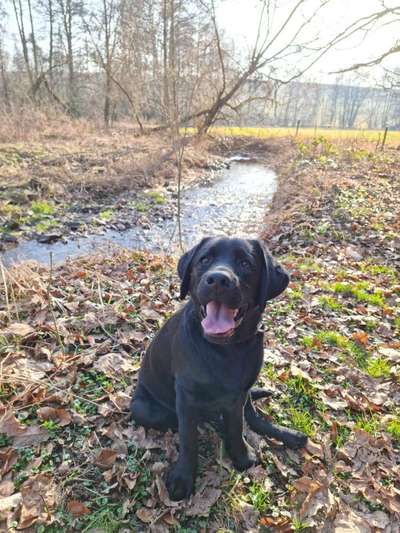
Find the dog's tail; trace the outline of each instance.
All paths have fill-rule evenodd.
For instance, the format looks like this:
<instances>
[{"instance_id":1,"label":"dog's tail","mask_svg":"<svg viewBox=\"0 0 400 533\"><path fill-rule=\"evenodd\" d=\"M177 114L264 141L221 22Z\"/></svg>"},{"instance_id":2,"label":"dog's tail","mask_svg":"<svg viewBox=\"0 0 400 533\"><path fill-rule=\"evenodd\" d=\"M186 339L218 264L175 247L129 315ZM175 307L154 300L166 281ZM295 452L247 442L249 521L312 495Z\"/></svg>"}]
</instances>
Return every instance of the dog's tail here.
<instances>
[{"instance_id":1,"label":"dog's tail","mask_svg":"<svg viewBox=\"0 0 400 533\"><path fill-rule=\"evenodd\" d=\"M271 423L258 414L252 403L252 399L256 399L265 397L265 394L261 396L261 392L267 392L267 396L270 395L267 391L260 389L252 389L250 392L250 396L247 400L244 411L245 418L251 430L260 435L276 439L289 448L296 449L304 447L307 441L307 436L300 432L277 425Z\"/></svg>"}]
</instances>

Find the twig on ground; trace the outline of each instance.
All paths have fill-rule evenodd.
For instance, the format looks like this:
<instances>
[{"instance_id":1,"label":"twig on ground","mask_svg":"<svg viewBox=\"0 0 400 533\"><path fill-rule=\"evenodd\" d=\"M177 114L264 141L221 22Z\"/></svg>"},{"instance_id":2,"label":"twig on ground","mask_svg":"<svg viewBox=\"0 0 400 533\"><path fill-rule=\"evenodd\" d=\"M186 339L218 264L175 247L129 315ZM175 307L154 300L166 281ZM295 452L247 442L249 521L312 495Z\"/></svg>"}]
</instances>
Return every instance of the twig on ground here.
<instances>
[{"instance_id":1,"label":"twig on ground","mask_svg":"<svg viewBox=\"0 0 400 533\"><path fill-rule=\"evenodd\" d=\"M10 304L9 301L8 288L4 267L2 262L0 259L0 267L2 278L4 288L6 305L8 319L10 323L12 321L11 314Z\"/></svg>"},{"instance_id":2,"label":"twig on ground","mask_svg":"<svg viewBox=\"0 0 400 533\"><path fill-rule=\"evenodd\" d=\"M63 354L65 355L65 347L62 340L58 327L56 317L53 309L51 291L50 291L52 283L53 263L53 255L50 251L50 266L48 283L46 289L47 296L49 307L52 317L57 339Z\"/></svg>"}]
</instances>

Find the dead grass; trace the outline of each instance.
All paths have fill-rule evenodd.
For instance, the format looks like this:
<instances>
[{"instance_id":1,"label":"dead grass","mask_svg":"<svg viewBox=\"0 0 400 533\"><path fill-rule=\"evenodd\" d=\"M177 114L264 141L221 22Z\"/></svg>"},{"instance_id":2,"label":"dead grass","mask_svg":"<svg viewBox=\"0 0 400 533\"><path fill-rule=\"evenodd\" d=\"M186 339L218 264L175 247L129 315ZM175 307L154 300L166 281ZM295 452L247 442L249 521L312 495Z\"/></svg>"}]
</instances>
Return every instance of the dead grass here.
<instances>
[{"instance_id":1,"label":"dead grass","mask_svg":"<svg viewBox=\"0 0 400 533\"><path fill-rule=\"evenodd\" d=\"M355 177L366 177L375 172L380 168L387 170L393 162L399 160L399 151L394 147L386 147L385 151L377 150L375 143L367 140L357 139L350 140L340 139L332 140L322 137L318 139L300 140L285 140L291 144L291 152L289 157L282 159L277 169L278 173L279 186L265 220L266 227L265 238L268 239L276 234L277 230L285 221L289 221L294 213L306 206L311 208L319 204L321 199L334 187L339 188L348 186Z\"/></svg>"},{"instance_id":2,"label":"dead grass","mask_svg":"<svg viewBox=\"0 0 400 533\"><path fill-rule=\"evenodd\" d=\"M45 110L35 109L30 106L22 106L11 111L0 110L0 143L25 143L23 142L36 143L47 142L56 139L59 141L64 141L80 139L101 129L99 125L94 121L90 121L83 119L72 119L62 113L58 112L54 109Z\"/></svg>"},{"instance_id":3,"label":"dead grass","mask_svg":"<svg viewBox=\"0 0 400 533\"><path fill-rule=\"evenodd\" d=\"M74 121L61 117L56 120L38 112L34 113L21 112L21 121L8 117L0 127L0 180L3 190L8 189L15 192L17 197L34 190L45 198L55 196L59 199L69 199L77 195L92 196L117 193L146 186L165 185L176 179L175 154L168 136L155 133L139 136L133 127L123 124L109 131L103 130L85 121ZM201 170L210 166L215 159L202 144L188 145L185 151L183 162L184 178L188 180L196 176Z\"/></svg>"}]
</instances>

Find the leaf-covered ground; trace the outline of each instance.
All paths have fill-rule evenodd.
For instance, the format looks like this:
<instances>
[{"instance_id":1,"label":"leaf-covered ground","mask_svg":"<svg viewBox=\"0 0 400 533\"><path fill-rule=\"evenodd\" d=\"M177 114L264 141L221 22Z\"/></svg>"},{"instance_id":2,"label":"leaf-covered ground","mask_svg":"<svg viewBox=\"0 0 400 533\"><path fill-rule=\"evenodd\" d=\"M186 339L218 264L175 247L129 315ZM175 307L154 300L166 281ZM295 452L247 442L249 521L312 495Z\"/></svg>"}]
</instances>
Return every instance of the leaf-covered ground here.
<instances>
[{"instance_id":1,"label":"leaf-covered ground","mask_svg":"<svg viewBox=\"0 0 400 533\"><path fill-rule=\"evenodd\" d=\"M261 464L244 474L235 473L224 453L219 436L209 426L201 429L200 464L196 495L187 503L169 501L163 480L164 472L177 455L177 435L145 431L129 422L129 399L144 348L165 319L177 308L178 283L173 259L146 254L122 252L112 257L94 257L69 263L51 271L36 265L25 265L1 274L0 392L1 398L0 439L0 530L63 531L144 531L165 532L245 531L398 532L400 520L400 395L399 222L399 151L377 154L358 149L341 151L322 140L298 146L299 156L282 175L273 215L268 216L267 240L274 252L292 272L292 283L285 294L266 308L265 319L266 338L265 363L260 382L273 392L271 400L257 403L267 417L309 433L311 441L306 450L293 452L248 432L247 438L260 454Z\"/></svg>"}]
</instances>

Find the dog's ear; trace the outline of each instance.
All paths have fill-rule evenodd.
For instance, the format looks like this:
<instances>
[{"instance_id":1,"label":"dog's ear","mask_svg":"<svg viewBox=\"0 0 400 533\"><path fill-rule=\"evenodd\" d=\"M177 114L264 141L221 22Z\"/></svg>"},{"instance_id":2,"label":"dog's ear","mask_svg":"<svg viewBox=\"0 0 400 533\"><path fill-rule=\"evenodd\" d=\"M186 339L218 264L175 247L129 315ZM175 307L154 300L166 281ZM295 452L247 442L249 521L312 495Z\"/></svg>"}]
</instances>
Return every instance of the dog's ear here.
<instances>
[{"instance_id":1,"label":"dog's ear","mask_svg":"<svg viewBox=\"0 0 400 533\"><path fill-rule=\"evenodd\" d=\"M188 251L183 255L179 259L177 268L178 274L181 280L180 293L180 299L184 299L189 292L190 284L190 277L193 259L196 254L200 249L211 237L207 237L202 239L199 243Z\"/></svg>"},{"instance_id":2,"label":"dog's ear","mask_svg":"<svg viewBox=\"0 0 400 533\"><path fill-rule=\"evenodd\" d=\"M261 277L259 287L259 297L257 303L262 313L264 309L267 301L276 297L284 291L288 285L290 279L288 274L284 268L275 261L265 244L258 240L252 240L251 242L258 254L262 262L262 266Z\"/></svg>"}]
</instances>

